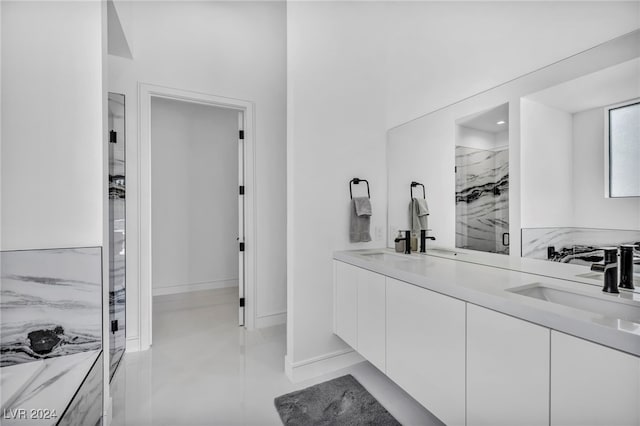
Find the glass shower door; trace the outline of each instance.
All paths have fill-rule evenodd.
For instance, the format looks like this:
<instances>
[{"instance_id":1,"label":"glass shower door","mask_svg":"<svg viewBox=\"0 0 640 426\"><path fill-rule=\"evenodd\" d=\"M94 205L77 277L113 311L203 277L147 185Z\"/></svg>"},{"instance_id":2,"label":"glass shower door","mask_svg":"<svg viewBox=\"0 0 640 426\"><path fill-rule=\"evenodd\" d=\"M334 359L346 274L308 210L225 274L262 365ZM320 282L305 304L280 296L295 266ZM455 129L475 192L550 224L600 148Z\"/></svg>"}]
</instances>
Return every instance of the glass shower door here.
<instances>
[{"instance_id":1,"label":"glass shower door","mask_svg":"<svg viewBox=\"0 0 640 426\"><path fill-rule=\"evenodd\" d=\"M126 226L125 203L126 198L125 179L125 97L121 94L110 93L108 102L109 110L108 118L109 122L109 252L109 296L110 338L109 347L110 369L110 377L112 378L114 374L125 349L126 338L125 333L125 316L126 266L125 257L126 235Z\"/></svg>"},{"instance_id":2,"label":"glass shower door","mask_svg":"<svg viewBox=\"0 0 640 426\"><path fill-rule=\"evenodd\" d=\"M509 209L508 186L509 181L508 166L508 149L490 150L456 146L456 247L494 253L509 254Z\"/></svg>"}]
</instances>

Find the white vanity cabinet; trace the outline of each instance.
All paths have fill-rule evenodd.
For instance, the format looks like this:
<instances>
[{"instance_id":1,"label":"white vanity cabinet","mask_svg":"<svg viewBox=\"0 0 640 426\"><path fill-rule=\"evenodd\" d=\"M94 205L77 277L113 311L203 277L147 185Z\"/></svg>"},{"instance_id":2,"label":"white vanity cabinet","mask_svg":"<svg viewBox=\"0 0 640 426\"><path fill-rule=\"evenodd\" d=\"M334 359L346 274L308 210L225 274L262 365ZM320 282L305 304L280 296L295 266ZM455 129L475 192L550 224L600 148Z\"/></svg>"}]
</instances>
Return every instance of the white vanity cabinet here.
<instances>
[{"instance_id":1,"label":"white vanity cabinet","mask_svg":"<svg viewBox=\"0 0 640 426\"><path fill-rule=\"evenodd\" d=\"M333 263L335 268L334 293L335 297L334 332L381 371L385 372L385 309L386 301L385 276L338 261Z\"/></svg>"},{"instance_id":2,"label":"white vanity cabinet","mask_svg":"<svg viewBox=\"0 0 640 426\"><path fill-rule=\"evenodd\" d=\"M510 426L546 425L549 421L549 375L550 367L549 352L550 330L546 328L487 309L471 304L467 305L467 425Z\"/></svg>"},{"instance_id":3,"label":"white vanity cabinet","mask_svg":"<svg viewBox=\"0 0 640 426\"><path fill-rule=\"evenodd\" d=\"M336 260L334 264L334 332L448 426L466 425L517 426L541 425L562 426L640 426L640 357L635 356L578 338L471 303Z\"/></svg>"},{"instance_id":4,"label":"white vanity cabinet","mask_svg":"<svg viewBox=\"0 0 640 426\"><path fill-rule=\"evenodd\" d=\"M348 344L355 349L357 349L357 302L358 272L362 269L342 262L334 261L334 333L344 340Z\"/></svg>"},{"instance_id":5,"label":"white vanity cabinet","mask_svg":"<svg viewBox=\"0 0 640 426\"><path fill-rule=\"evenodd\" d=\"M403 282L387 277L387 375L448 426L465 425L465 303L461 301Z\"/></svg>"},{"instance_id":6,"label":"white vanity cabinet","mask_svg":"<svg viewBox=\"0 0 640 426\"><path fill-rule=\"evenodd\" d=\"M640 358L594 343L558 332L551 331L551 426L598 426L640 426Z\"/></svg>"},{"instance_id":7,"label":"white vanity cabinet","mask_svg":"<svg viewBox=\"0 0 640 426\"><path fill-rule=\"evenodd\" d=\"M361 269L358 274L357 313L357 349L359 353L375 366L383 372L386 372L385 345L386 297L385 276Z\"/></svg>"}]
</instances>

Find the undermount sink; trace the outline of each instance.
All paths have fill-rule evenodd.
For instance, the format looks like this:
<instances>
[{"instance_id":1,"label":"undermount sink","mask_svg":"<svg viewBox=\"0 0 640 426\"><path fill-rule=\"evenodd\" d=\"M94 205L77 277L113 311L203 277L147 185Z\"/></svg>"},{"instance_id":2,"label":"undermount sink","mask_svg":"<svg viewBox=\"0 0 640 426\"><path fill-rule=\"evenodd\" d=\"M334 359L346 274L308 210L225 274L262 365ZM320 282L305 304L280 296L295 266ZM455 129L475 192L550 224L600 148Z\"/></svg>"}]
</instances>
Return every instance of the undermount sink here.
<instances>
[{"instance_id":1,"label":"undermount sink","mask_svg":"<svg viewBox=\"0 0 640 426\"><path fill-rule=\"evenodd\" d=\"M383 252L374 252L370 253L362 253L359 255L367 259L371 260L392 261L405 261L416 260L415 258L408 255L398 254L394 254Z\"/></svg>"},{"instance_id":2,"label":"undermount sink","mask_svg":"<svg viewBox=\"0 0 640 426\"><path fill-rule=\"evenodd\" d=\"M599 296L580 293L554 287L539 283L535 283L506 290L508 291L525 296L586 311L600 314L609 317L628 321L640 324L640 303L629 300L617 298L612 295L603 295Z\"/></svg>"}]
</instances>

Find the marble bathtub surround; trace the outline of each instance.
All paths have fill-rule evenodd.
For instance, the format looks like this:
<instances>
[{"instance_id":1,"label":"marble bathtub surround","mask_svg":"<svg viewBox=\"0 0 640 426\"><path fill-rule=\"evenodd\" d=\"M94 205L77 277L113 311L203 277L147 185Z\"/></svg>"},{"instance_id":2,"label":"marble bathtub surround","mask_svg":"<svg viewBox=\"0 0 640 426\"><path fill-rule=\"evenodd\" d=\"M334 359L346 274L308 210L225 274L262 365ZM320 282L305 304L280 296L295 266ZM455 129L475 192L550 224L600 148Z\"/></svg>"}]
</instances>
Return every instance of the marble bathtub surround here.
<instances>
[{"instance_id":1,"label":"marble bathtub surround","mask_svg":"<svg viewBox=\"0 0 640 426\"><path fill-rule=\"evenodd\" d=\"M0 251L0 313L1 319L0 332L0 366L4 367L56 357L101 349L102 323L102 272L101 247L12 251Z\"/></svg>"},{"instance_id":2,"label":"marble bathtub surround","mask_svg":"<svg viewBox=\"0 0 640 426\"><path fill-rule=\"evenodd\" d=\"M58 424L65 416L82 416L81 410L75 410L70 404L72 400L89 399L96 405L94 394L102 392L102 364L99 350L84 352L0 368L0 373L3 393L2 398L2 425L51 425ZM97 416L93 415L94 420L90 423L67 423L71 424L95 424L101 415L102 400L98 395L97 402L100 408ZM83 392L75 392L81 389L89 376L91 383ZM36 418L32 410L48 410L44 413L36 413ZM99 374L88 375L94 368ZM21 414L27 417L20 418Z\"/></svg>"},{"instance_id":3,"label":"marble bathtub surround","mask_svg":"<svg viewBox=\"0 0 640 426\"><path fill-rule=\"evenodd\" d=\"M589 266L594 263L602 262L604 257L601 247L610 246L618 246L640 242L640 230L625 230L567 227L552 227L548 228L523 228L521 232L522 236L522 257L547 260L558 262L569 263ZM640 251L636 250L637 255L640 255Z\"/></svg>"},{"instance_id":4,"label":"marble bathtub surround","mask_svg":"<svg viewBox=\"0 0 640 426\"><path fill-rule=\"evenodd\" d=\"M509 204L508 194L509 186L509 176L508 149L494 150L488 150L456 146L456 247L487 252L509 254L509 247L503 243L502 234L508 232L509 226L508 220Z\"/></svg>"},{"instance_id":5,"label":"marble bathtub surround","mask_svg":"<svg viewBox=\"0 0 640 426\"><path fill-rule=\"evenodd\" d=\"M102 419L103 405L103 353L101 352L93 364L70 402L56 426L89 425L99 425ZM84 369L90 364L86 363Z\"/></svg>"}]
</instances>

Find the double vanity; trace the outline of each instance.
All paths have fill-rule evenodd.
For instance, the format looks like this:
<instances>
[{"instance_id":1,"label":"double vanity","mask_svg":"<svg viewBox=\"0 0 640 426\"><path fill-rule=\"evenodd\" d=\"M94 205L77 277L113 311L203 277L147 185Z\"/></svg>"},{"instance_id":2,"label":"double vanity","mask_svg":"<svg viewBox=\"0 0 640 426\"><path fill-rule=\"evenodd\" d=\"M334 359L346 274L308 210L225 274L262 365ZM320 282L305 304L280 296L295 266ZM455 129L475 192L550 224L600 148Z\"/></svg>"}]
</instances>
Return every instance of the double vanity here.
<instances>
[{"instance_id":1,"label":"double vanity","mask_svg":"<svg viewBox=\"0 0 640 426\"><path fill-rule=\"evenodd\" d=\"M590 273L582 266L476 253L435 249L426 255L404 255L383 249L334 252L334 333L385 374L447 425L640 425L640 294L628 291L615 295L601 293L602 274Z\"/></svg>"}]
</instances>

